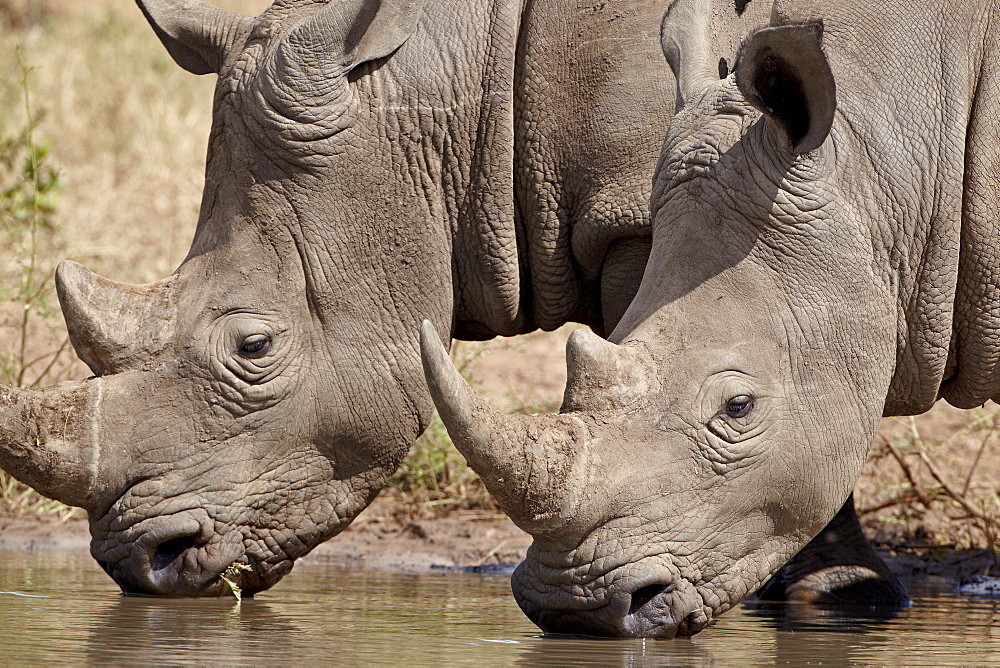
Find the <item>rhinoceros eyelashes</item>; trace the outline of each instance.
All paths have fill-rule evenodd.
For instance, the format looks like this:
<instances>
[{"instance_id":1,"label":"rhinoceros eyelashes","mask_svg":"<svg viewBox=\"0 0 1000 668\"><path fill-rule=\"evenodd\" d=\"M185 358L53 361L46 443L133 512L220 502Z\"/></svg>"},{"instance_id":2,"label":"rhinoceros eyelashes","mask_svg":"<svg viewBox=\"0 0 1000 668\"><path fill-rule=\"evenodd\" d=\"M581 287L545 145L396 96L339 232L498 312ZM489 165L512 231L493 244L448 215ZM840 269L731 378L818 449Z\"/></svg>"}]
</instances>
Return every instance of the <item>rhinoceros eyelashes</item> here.
<instances>
[{"instance_id":1,"label":"rhinoceros eyelashes","mask_svg":"<svg viewBox=\"0 0 1000 668\"><path fill-rule=\"evenodd\" d=\"M237 349L237 354L245 359L259 359L265 356L271 348L271 337L265 334L254 334L245 338Z\"/></svg>"},{"instance_id":2,"label":"rhinoceros eyelashes","mask_svg":"<svg viewBox=\"0 0 1000 668\"><path fill-rule=\"evenodd\" d=\"M754 407L754 399L751 395L742 394L728 400L724 407L724 413L731 418L738 419L746 417Z\"/></svg>"}]
</instances>

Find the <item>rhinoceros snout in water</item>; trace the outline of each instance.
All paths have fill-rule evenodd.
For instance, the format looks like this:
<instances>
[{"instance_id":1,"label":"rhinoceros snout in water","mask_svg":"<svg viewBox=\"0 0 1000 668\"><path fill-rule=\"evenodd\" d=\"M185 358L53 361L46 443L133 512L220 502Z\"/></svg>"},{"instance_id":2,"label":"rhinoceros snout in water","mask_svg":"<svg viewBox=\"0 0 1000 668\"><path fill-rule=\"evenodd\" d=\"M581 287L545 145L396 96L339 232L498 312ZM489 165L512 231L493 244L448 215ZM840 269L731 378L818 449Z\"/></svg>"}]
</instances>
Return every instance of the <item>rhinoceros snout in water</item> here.
<instances>
[{"instance_id":1,"label":"rhinoceros snout in water","mask_svg":"<svg viewBox=\"0 0 1000 668\"><path fill-rule=\"evenodd\" d=\"M95 541L94 557L126 594L182 596L218 596L228 594L231 587L219 577L233 564L245 559L242 536L235 530L221 535L215 532L213 520L203 511L198 510L176 516L158 517L142 522L137 539L132 536L137 532L124 532L117 535L118 542L127 538L129 543L120 543L124 557L113 562L106 559L115 555L114 537L105 541ZM245 593L252 594L267 588L278 578L262 569L261 576L251 569L234 576Z\"/></svg>"},{"instance_id":2,"label":"rhinoceros snout in water","mask_svg":"<svg viewBox=\"0 0 1000 668\"><path fill-rule=\"evenodd\" d=\"M568 581L557 583L558 576L555 572L543 573L541 569L529 574L530 566L514 575L515 596L524 613L540 628L549 634L631 638L642 637L671 638L678 636L689 636L703 629L711 619L694 587L674 573L657 565L640 564L623 567L593 580L607 583L607 587L594 587L594 592L604 588L604 598L579 596L579 590L573 593L574 584Z\"/></svg>"}]
</instances>

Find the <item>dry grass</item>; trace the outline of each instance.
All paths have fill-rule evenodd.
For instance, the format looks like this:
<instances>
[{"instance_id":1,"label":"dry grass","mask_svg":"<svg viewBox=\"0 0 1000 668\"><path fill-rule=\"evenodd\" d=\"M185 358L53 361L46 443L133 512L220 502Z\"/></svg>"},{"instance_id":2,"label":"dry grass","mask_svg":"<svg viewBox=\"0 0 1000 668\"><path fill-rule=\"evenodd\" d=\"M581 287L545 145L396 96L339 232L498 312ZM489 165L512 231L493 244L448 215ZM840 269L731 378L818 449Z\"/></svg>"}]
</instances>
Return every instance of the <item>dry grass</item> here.
<instances>
[{"instance_id":1,"label":"dry grass","mask_svg":"<svg viewBox=\"0 0 1000 668\"><path fill-rule=\"evenodd\" d=\"M964 411L940 404L923 416L886 419L857 488L859 514L876 543L895 549L921 550L931 546L964 549L1000 548L1000 497L997 490L1000 477L1000 407L991 403L986 407Z\"/></svg>"},{"instance_id":2,"label":"dry grass","mask_svg":"<svg viewBox=\"0 0 1000 668\"><path fill-rule=\"evenodd\" d=\"M37 147L50 147L44 160L57 171L59 188L53 195L55 207L34 236L21 222L4 215L0 245L0 357L7 362L0 370L7 384L31 385L66 378L83 378L90 372L71 355L59 356L66 348L66 333L50 286L55 266L62 259L71 258L112 279L141 283L166 277L183 260L193 233L200 201L214 78L193 76L176 67L133 4L102 0L0 0L0 149L0 191L13 186L30 191L23 179L25 129L31 128ZM0 510L19 512L63 512L0 474ZM24 277L29 266L40 289L26 322ZM30 68L31 118L24 106L18 52ZM268 6L265 0L234 0L214 3L253 14ZM33 262L31 248L38 249Z\"/></svg>"},{"instance_id":3,"label":"dry grass","mask_svg":"<svg viewBox=\"0 0 1000 668\"><path fill-rule=\"evenodd\" d=\"M84 3L48 18L28 30L5 34L0 40L0 72L14 72L14 48L18 43L34 69L32 89L43 115L37 131L52 143L51 159L59 168L64 190L55 219L66 244L66 255L111 278L145 283L168 275L184 256L194 229L200 198L213 80L189 75L175 65L145 25L132 3ZM0 101L9 99L8 91L14 82L0 81ZM23 121L4 109L5 125Z\"/></svg>"}]
</instances>

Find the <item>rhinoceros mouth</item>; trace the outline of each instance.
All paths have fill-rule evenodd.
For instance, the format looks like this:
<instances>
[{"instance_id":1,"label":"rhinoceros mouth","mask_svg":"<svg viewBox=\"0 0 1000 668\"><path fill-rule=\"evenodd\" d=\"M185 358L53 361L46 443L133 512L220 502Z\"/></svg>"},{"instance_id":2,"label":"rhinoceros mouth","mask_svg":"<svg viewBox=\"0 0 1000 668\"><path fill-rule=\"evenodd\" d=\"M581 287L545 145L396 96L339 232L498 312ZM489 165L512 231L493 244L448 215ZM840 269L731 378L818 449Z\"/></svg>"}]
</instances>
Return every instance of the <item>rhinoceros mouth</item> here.
<instances>
[{"instance_id":1,"label":"rhinoceros mouth","mask_svg":"<svg viewBox=\"0 0 1000 668\"><path fill-rule=\"evenodd\" d=\"M326 507L294 523L287 518L297 516L284 506L261 504L261 495L243 494L241 498L202 488L169 494L163 491L172 487L159 478L149 478L134 484L100 515L92 513L90 518L91 554L126 594L189 597L230 596L233 592L223 575L249 595L272 587L291 571L296 559L305 555L314 547L342 530L357 513L341 513L339 508Z\"/></svg>"},{"instance_id":2,"label":"rhinoceros mouth","mask_svg":"<svg viewBox=\"0 0 1000 668\"><path fill-rule=\"evenodd\" d=\"M123 530L100 531L92 522L91 554L126 594L173 596L221 596L229 593L229 586L218 577L233 563L244 559L243 535L234 529L221 532L205 510L195 509L174 514L145 519ZM252 578L243 577L249 587L253 588Z\"/></svg>"},{"instance_id":3,"label":"rhinoceros mouth","mask_svg":"<svg viewBox=\"0 0 1000 668\"><path fill-rule=\"evenodd\" d=\"M622 621L620 634L624 637L638 637L669 638L690 636L704 629L713 619L712 610L706 606L694 586L683 580L677 586L656 584L643 587L632 593L629 612Z\"/></svg>"},{"instance_id":4,"label":"rhinoceros mouth","mask_svg":"<svg viewBox=\"0 0 1000 668\"><path fill-rule=\"evenodd\" d=\"M695 584L684 578L675 567L645 561L621 566L596 578L586 585L556 586L531 578L525 573L515 573L513 587L516 600L526 615L547 634L631 638L672 638L676 636L689 636L705 628L713 619L713 612L704 602ZM593 590L581 595L580 587ZM569 571L565 575L573 579Z\"/></svg>"},{"instance_id":5,"label":"rhinoceros mouth","mask_svg":"<svg viewBox=\"0 0 1000 668\"><path fill-rule=\"evenodd\" d=\"M274 531L221 521L204 508L191 508L173 513L145 518L123 527L129 512L113 512L91 522L91 554L126 595L193 597L215 597L232 595L231 582L239 587L246 596L272 587L293 568L294 556L282 550ZM240 563L250 568L233 567Z\"/></svg>"}]
</instances>

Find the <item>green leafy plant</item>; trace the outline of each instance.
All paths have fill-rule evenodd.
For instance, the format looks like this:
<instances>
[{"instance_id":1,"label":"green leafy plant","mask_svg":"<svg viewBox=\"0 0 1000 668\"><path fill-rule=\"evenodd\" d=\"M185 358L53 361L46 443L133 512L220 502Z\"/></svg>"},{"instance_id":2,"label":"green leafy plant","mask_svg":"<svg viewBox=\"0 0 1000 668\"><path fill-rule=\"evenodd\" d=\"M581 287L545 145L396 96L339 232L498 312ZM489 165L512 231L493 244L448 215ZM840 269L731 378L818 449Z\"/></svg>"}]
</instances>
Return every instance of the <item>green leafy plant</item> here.
<instances>
[{"instance_id":1,"label":"green leafy plant","mask_svg":"<svg viewBox=\"0 0 1000 668\"><path fill-rule=\"evenodd\" d=\"M49 146L36 140L35 129L41 118L32 107L29 79L31 69L18 49L18 60L22 76L20 82L25 123L21 130L0 140L0 217L5 235L0 251L6 256L13 256L19 276L15 287L0 286L0 297L14 307L5 325L14 330L15 345L12 353L0 353L0 381L13 386L37 386L50 376L68 346L67 339L54 350L35 355L28 338L35 327L53 324L59 315L49 307L54 292L51 267L43 266L40 256L42 246L51 246L56 236L56 227L53 219L56 197L60 189L58 171L48 162Z\"/></svg>"},{"instance_id":2,"label":"green leafy plant","mask_svg":"<svg viewBox=\"0 0 1000 668\"><path fill-rule=\"evenodd\" d=\"M227 567L219 577L229 586L238 603L242 601L242 589L235 581L241 572L247 572L252 570L252 567L246 564L235 562Z\"/></svg>"},{"instance_id":3,"label":"green leafy plant","mask_svg":"<svg viewBox=\"0 0 1000 668\"><path fill-rule=\"evenodd\" d=\"M0 242L0 254L15 259L18 276L13 288L4 289L8 276L0 286L4 319L1 324L11 336L15 345L0 353L0 383L17 387L36 387L56 373L69 345L66 336L61 334L62 343L49 350L39 350L32 332L47 327L50 333L58 329L58 312L49 308L54 291L51 268L43 267L40 257L42 247L52 244L57 232L53 217L60 185L58 172L48 161L49 145L36 140L35 131L41 116L33 110L29 79L31 70L19 48L17 53L21 74L20 85L25 123L21 131L0 136L0 222L3 232ZM0 507L10 512L54 515L63 520L73 517L77 510L42 497L0 470Z\"/></svg>"},{"instance_id":4,"label":"green leafy plant","mask_svg":"<svg viewBox=\"0 0 1000 668\"><path fill-rule=\"evenodd\" d=\"M390 480L389 487L401 493L407 503L425 508L445 511L461 507L491 507L488 494L479 478L454 447L443 424L435 412L432 423L413 446L408 457Z\"/></svg>"}]
</instances>

